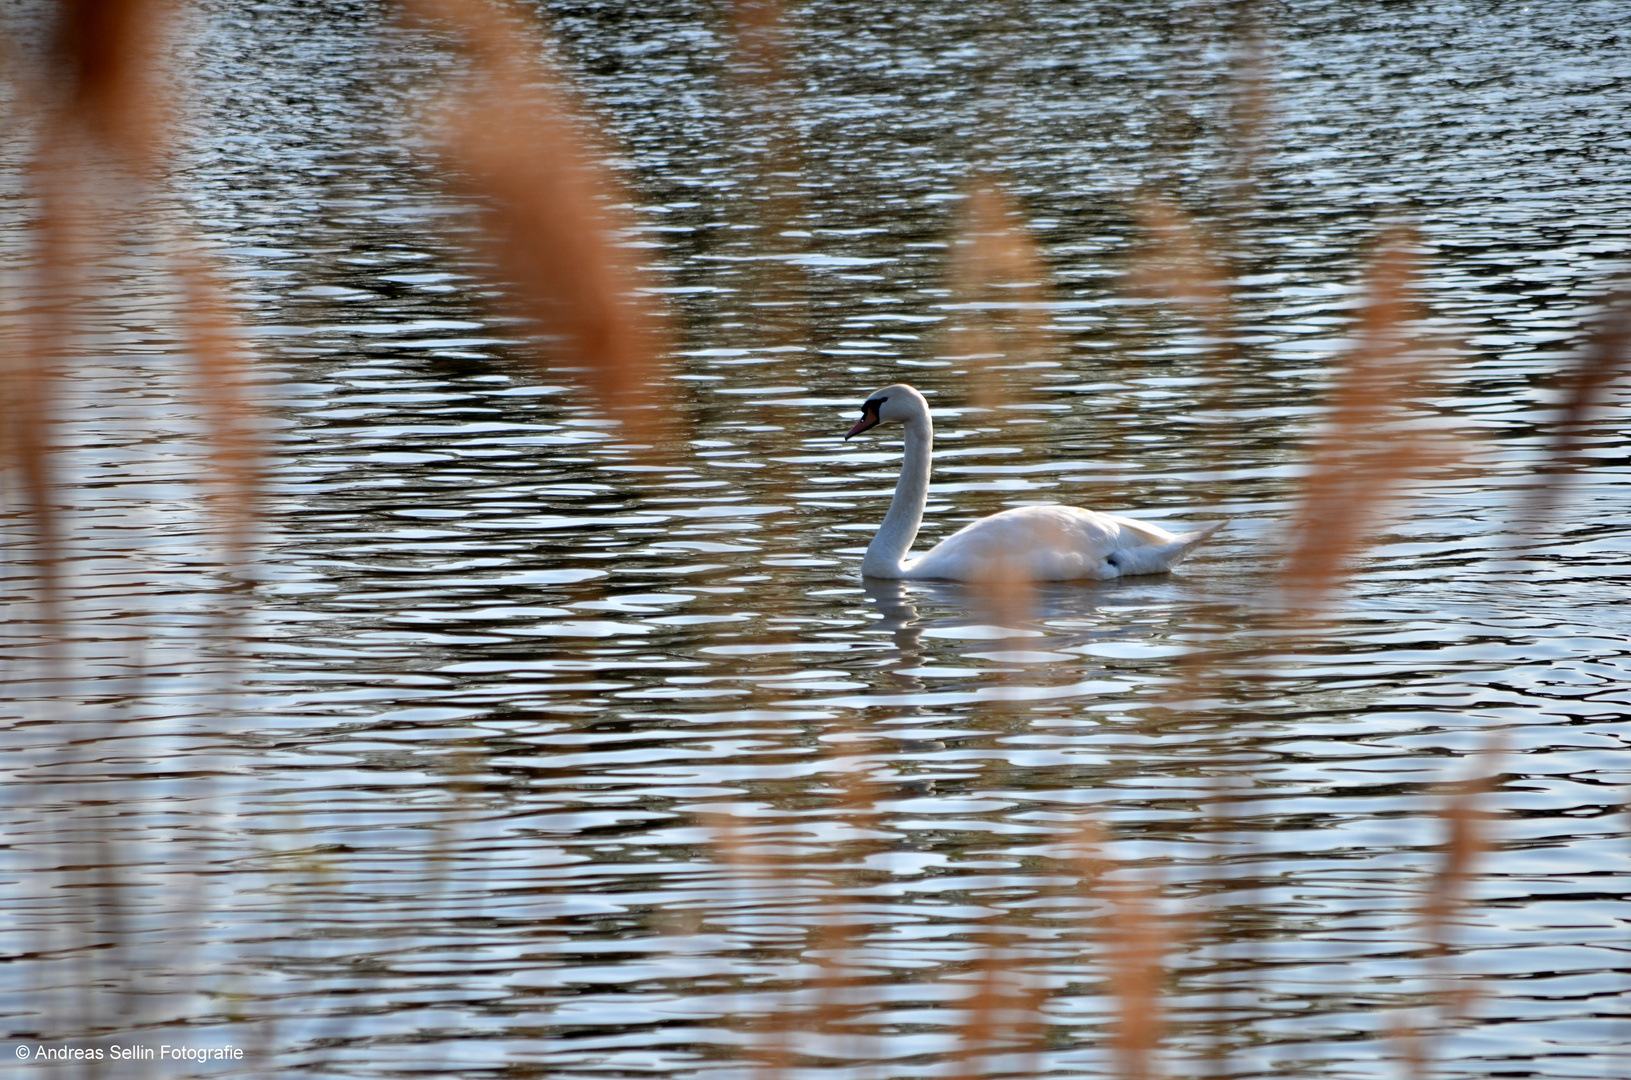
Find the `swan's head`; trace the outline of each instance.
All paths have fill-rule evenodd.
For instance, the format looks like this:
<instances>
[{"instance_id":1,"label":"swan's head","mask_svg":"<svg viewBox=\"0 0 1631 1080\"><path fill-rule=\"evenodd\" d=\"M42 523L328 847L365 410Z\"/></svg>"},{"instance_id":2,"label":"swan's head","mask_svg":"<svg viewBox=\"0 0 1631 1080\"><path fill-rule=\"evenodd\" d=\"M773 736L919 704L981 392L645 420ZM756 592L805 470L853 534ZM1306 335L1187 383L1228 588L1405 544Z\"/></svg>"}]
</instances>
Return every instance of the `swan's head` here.
<instances>
[{"instance_id":1,"label":"swan's head","mask_svg":"<svg viewBox=\"0 0 1631 1080\"><path fill-rule=\"evenodd\" d=\"M862 406L862 417L845 435L846 440L884 422L908 422L927 418L929 414L928 402L916 389L906 384L895 384L872 393Z\"/></svg>"}]
</instances>

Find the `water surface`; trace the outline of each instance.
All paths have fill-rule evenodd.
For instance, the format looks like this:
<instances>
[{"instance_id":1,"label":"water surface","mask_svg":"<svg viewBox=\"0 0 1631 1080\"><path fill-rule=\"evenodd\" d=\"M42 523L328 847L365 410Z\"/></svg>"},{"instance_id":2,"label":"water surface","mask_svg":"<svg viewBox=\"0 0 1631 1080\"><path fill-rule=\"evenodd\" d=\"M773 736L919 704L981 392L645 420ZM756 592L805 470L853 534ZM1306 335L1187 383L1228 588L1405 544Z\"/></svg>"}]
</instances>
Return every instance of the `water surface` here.
<instances>
[{"instance_id":1,"label":"water surface","mask_svg":"<svg viewBox=\"0 0 1631 1080\"><path fill-rule=\"evenodd\" d=\"M563 55L621 148L647 258L677 342L671 391L684 442L632 449L568 376L530 366L454 240L464 219L404 136L449 58L394 29L376 5L211 5L196 37L198 105L184 195L251 312L276 454L261 558L247 594L212 564L199 480L210 468L159 291L136 262L112 277L97 358L77 370L70 413L71 680L51 682L39 626L8 619L5 677L30 711L10 730L7 1031L39 1042L175 1037L254 1050L236 1073L735 1076L786 1046L800 1070L858 1077L951 1074L972 996L991 967L1041 1008L1042 1037L975 1062L988 1075L1113 1075L1114 941L1143 895L1167 920L1162 982L1172 1074L1396 1076L1400 1023L1423 1025L1445 1076L1614 1077L1625 1071L1628 530L1622 398L1592 420L1589 468L1514 552L1511 522L1554 428L1559 379L1623 262L1631 200L1623 120L1631 89L1619 4L1367 5L1330 0L1262 12L1263 127L1248 201L1240 188L1239 39L1211 5L811 5L800 13L780 91L732 73L728 22L690 4L552 5ZM1281 559L1324 390L1350 342L1365 262L1384 223L1415 227L1434 381L1415 404L1459 449L1397 514L1322 622L1265 637L1265 571ZM1172 576L1046 586L1017 614L962 586L862 584L857 566L898 470L897 438L840 439L869 390L904 379L931 396L939 453L921 546L1004 506L1057 501L1134 514L1170 527L1226 518L1233 524ZM949 287L959 208L975 175L995 177L1023 209L1048 269L1047 351L1006 368L1000 404L982 404L951 329L974 318ZM1241 324L1222 367L1204 325L1129 288L1139 197L1167 191L1230 246ZM1447 930L1422 919L1443 878L1451 783L1488 774L1491 844ZM56 904L79 859L109 868L118 899ZM1436 1006L1461 989L1476 999L1462 1020ZM796 178L763 175L776 153L794 153Z\"/></svg>"}]
</instances>

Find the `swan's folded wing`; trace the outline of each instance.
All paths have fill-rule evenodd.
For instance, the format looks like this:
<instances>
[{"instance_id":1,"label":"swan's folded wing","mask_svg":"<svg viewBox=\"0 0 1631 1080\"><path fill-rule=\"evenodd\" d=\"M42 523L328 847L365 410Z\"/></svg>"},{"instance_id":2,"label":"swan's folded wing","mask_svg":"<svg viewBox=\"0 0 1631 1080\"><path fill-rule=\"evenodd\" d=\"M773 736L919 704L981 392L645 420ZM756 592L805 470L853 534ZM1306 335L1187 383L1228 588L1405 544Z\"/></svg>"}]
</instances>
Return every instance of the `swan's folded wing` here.
<instances>
[{"instance_id":1,"label":"swan's folded wing","mask_svg":"<svg viewBox=\"0 0 1631 1080\"><path fill-rule=\"evenodd\" d=\"M944 540L909 566L909 577L964 581L1063 580L1100 577L1105 556L1124 542L1122 526L1105 515L1075 508L1056 506L1030 506L1009 510L975 522Z\"/></svg>"},{"instance_id":2,"label":"swan's folded wing","mask_svg":"<svg viewBox=\"0 0 1631 1080\"><path fill-rule=\"evenodd\" d=\"M1099 513L1096 515L1114 523L1126 532L1137 538L1135 543L1162 544L1169 543L1176 539L1175 535L1159 526L1114 514Z\"/></svg>"}]
</instances>

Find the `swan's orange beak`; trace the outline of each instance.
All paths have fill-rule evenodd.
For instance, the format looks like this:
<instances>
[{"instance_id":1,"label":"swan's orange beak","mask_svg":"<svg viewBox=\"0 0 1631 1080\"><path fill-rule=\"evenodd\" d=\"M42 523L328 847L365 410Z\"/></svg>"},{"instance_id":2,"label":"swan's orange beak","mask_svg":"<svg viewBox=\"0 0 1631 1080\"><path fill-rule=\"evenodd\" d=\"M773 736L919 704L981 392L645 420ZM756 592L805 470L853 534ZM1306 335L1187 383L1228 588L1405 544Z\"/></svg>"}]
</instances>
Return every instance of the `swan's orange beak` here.
<instances>
[{"instance_id":1,"label":"swan's orange beak","mask_svg":"<svg viewBox=\"0 0 1631 1080\"><path fill-rule=\"evenodd\" d=\"M879 424L880 420L876 412L867 410L859 421L848 431L844 437L846 441L850 438Z\"/></svg>"}]
</instances>

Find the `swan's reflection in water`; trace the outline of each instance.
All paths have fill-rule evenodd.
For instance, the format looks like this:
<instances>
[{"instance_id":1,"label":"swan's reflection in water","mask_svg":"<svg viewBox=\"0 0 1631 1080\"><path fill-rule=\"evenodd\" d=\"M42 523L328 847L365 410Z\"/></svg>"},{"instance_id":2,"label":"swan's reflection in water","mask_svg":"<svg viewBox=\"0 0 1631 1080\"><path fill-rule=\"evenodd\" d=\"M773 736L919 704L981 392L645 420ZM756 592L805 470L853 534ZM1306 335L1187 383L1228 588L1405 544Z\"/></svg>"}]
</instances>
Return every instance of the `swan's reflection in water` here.
<instances>
[{"instance_id":1,"label":"swan's reflection in water","mask_svg":"<svg viewBox=\"0 0 1631 1080\"><path fill-rule=\"evenodd\" d=\"M862 709L875 716L891 711L926 710L939 717L947 709L983 712L997 702L1027 701L1031 713L1070 711L1092 700L1103 708L1129 694L1140 697L1171 681L1173 661L1238 632L1239 606L1224 604L1204 584L1175 577L1127 582L1052 583L1032 588L1004 611L994 611L990 591L958 583L867 581L863 587L867 603L877 613L871 632L887 631L898 654L880 658L871 692L824 699L822 704ZM1225 671L1212 670L1212 677L1229 677Z\"/></svg>"},{"instance_id":2,"label":"swan's reflection in water","mask_svg":"<svg viewBox=\"0 0 1631 1080\"><path fill-rule=\"evenodd\" d=\"M909 588L907 582L870 578L864 578L864 593L868 602L879 612L878 628L893 630L895 644L908 658L914 658L921 653L921 639L922 621L912 593L927 593L933 586L919 583Z\"/></svg>"},{"instance_id":3,"label":"swan's reflection in water","mask_svg":"<svg viewBox=\"0 0 1631 1080\"><path fill-rule=\"evenodd\" d=\"M994 598L989 591L965 583L884 580L864 578L864 595L879 614L878 628L891 630L905 660L922 658L924 634L986 639L996 643L1013 643L1029 638L1066 638L1074 645L1119 630L1104 619L1106 611L1149 604L1174 608L1183 604L1185 597L1154 595L1146 582L1055 582L1030 585L1023 596ZM957 634L959 628L980 633ZM935 612L926 617L920 608Z\"/></svg>"}]
</instances>

